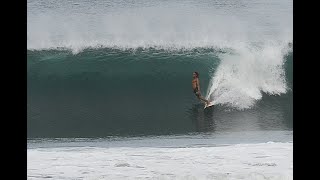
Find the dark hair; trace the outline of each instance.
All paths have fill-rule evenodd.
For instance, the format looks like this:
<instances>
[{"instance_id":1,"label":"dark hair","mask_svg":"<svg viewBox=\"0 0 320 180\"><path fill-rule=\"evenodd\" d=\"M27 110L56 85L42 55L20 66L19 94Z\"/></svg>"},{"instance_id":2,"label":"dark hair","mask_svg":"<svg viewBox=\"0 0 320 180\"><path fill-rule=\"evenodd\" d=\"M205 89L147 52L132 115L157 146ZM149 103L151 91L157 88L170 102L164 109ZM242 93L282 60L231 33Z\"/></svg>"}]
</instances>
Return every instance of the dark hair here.
<instances>
[{"instance_id":1,"label":"dark hair","mask_svg":"<svg viewBox=\"0 0 320 180\"><path fill-rule=\"evenodd\" d=\"M197 77L199 77L199 73L197 72L193 72L195 73Z\"/></svg>"}]
</instances>

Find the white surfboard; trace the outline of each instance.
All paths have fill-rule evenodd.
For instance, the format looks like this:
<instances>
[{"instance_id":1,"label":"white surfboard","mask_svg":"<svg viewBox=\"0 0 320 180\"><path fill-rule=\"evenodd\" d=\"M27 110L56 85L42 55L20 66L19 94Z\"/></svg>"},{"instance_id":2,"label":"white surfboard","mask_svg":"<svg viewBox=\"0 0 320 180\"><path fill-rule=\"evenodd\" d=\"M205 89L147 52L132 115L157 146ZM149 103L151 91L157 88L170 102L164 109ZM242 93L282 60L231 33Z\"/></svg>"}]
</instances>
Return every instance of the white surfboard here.
<instances>
[{"instance_id":1,"label":"white surfboard","mask_svg":"<svg viewBox=\"0 0 320 180\"><path fill-rule=\"evenodd\" d=\"M214 104L213 100L211 103L210 101L208 105L206 104L205 103L204 109L207 109L205 108L210 107L214 105Z\"/></svg>"}]
</instances>

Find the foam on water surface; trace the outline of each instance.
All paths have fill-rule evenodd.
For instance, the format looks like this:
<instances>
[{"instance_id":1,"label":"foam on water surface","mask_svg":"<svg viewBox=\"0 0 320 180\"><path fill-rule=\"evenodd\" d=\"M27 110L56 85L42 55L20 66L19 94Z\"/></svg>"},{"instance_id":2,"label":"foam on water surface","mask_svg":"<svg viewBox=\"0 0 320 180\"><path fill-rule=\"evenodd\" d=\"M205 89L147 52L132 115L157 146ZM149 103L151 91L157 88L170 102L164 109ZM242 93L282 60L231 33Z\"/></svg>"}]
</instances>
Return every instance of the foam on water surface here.
<instances>
[{"instance_id":1,"label":"foam on water surface","mask_svg":"<svg viewBox=\"0 0 320 180\"><path fill-rule=\"evenodd\" d=\"M225 146L211 147L188 147L178 148L144 147L121 147L109 148L87 147L69 147L28 149L28 179L42 179L50 177L54 179L154 179L292 179L293 173L293 143L281 143L267 142L269 143L249 144L238 144Z\"/></svg>"}]
</instances>

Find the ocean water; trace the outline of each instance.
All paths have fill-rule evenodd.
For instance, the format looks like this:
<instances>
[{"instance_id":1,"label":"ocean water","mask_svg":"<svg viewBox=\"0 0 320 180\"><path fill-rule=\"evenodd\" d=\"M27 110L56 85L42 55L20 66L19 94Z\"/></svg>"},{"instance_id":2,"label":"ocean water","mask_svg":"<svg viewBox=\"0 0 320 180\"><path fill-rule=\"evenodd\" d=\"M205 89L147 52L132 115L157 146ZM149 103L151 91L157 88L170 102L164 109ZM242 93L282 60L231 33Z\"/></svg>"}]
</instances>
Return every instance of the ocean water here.
<instances>
[{"instance_id":1,"label":"ocean water","mask_svg":"<svg viewBox=\"0 0 320 180\"><path fill-rule=\"evenodd\" d=\"M123 0L94 1L84 0L71 1L57 0L48 1L40 0L28 0L27 31L27 88L28 167L28 179L222 179L292 179L292 146L293 142L292 101L293 84L292 65L293 57L292 46L292 0L271 1L253 0L241 1L189 0L185 1ZM194 96L191 86L192 74L195 70L199 72L202 95L214 102L213 108L203 109L203 104Z\"/></svg>"}]
</instances>

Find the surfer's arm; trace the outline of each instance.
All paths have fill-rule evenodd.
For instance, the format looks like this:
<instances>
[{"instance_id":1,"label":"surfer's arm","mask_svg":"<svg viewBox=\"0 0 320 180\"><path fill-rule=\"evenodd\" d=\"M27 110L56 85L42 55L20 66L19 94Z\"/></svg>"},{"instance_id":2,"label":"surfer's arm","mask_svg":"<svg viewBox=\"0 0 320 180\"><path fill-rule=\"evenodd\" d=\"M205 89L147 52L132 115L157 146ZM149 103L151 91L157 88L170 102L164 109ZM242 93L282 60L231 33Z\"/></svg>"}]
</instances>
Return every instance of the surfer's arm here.
<instances>
[{"instance_id":1,"label":"surfer's arm","mask_svg":"<svg viewBox=\"0 0 320 180\"><path fill-rule=\"evenodd\" d=\"M199 79L197 79L197 84L198 90L200 93L200 88Z\"/></svg>"}]
</instances>

